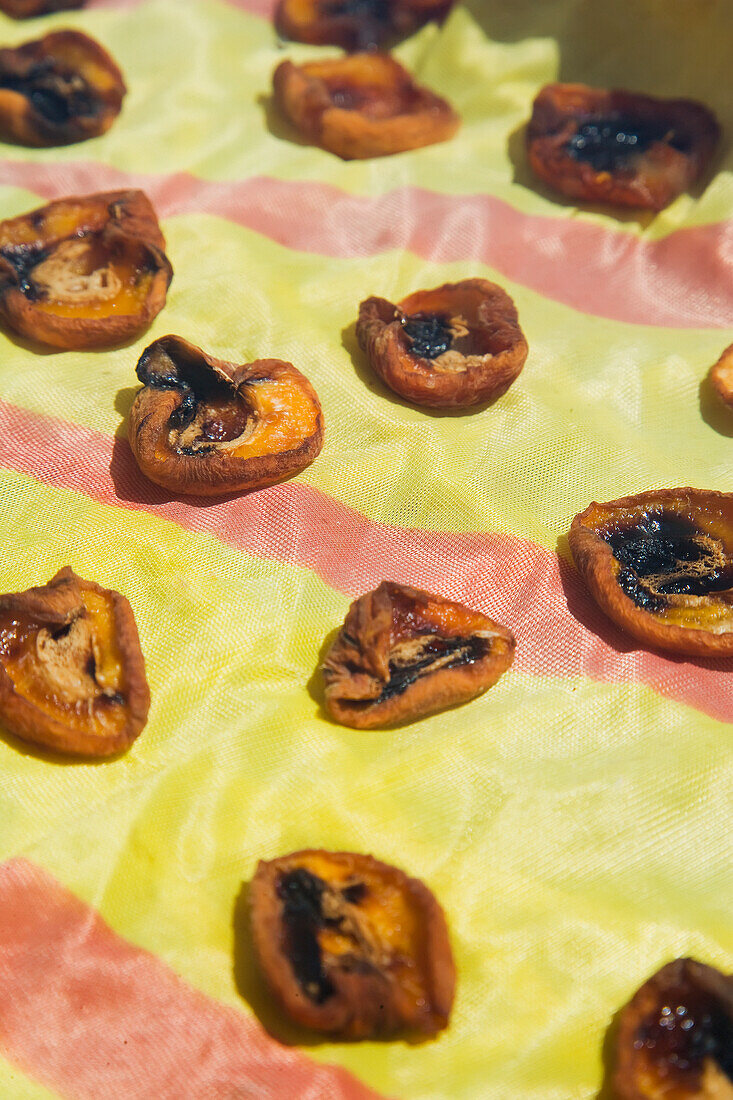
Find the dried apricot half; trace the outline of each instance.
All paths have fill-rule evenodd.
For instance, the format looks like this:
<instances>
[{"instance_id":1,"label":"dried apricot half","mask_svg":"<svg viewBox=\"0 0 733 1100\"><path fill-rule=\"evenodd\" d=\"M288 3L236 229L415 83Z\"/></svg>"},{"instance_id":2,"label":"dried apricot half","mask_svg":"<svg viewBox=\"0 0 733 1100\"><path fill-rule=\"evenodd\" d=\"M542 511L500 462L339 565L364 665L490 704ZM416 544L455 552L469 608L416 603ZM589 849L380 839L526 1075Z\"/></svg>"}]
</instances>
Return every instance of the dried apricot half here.
<instances>
[{"instance_id":1,"label":"dried apricot half","mask_svg":"<svg viewBox=\"0 0 733 1100\"><path fill-rule=\"evenodd\" d=\"M19 19L29 18L58 11L81 8L86 0L0 0L0 11L14 18Z\"/></svg>"},{"instance_id":2,"label":"dried apricot half","mask_svg":"<svg viewBox=\"0 0 733 1100\"><path fill-rule=\"evenodd\" d=\"M105 133L119 114L126 89L120 70L106 50L95 40L78 31L60 30L14 48L0 49L0 135L3 139L33 146L55 146L79 142Z\"/></svg>"},{"instance_id":3,"label":"dried apricot half","mask_svg":"<svg viewBox=\"0 0 733 1100\"><path fill-rule=\"evenodd\" d=\"M712 111L697 102L684 99L662 99L621 90L601 90L578 84L549 84L536 97L527 133L528 160L536 175L567 198L661 210L699 178L710 161L720 138L720 127Z\"/></svg>"},{"instance_id":4,"label":"dried apricot half","mask_svg":"<svg viewBox=\"0 0 733 1100\"><path fill-rule=\"evenodd\" d=\"M143 657L132 610L125 596L79 577L68 567L61 569L46 585L0 596L0 719L7 730L20 738L62 753L101 757L116 754L130 746L146 723L150 700Z\"/></svg>"},{"instance_id":5,"label":"dried apricot half","mask_svg":"<svg viewBox=\"0 0 733 1100\"><path fill-rule=\"evenodd\" d=\"M437 408L467 407L484 402L503 393L521 372L528 350L513 301L502 288L484 279L474 278L428 290L417 291L395 305L383 298L372 297L361 303L356 328L357 338L373 369L390 388L408 400L420 405Z\"/></svg>"},{"instance_id":6,"label":"dried apricot half","mask_svg":"<svg viewBox=\"0 0 733 1100\"><path fill-rule=\"evenodd\" d=\"M680 958L666 965L645 982L621 1012L617 1034L613 1095L619 1100L686 1100L693 1097L703 1100L733 1100L733 978L690 958Z\"/></svg>"},{"instance_id":7,"label":"dried apricot half","mask_svg":"<svg viewBox=\"0 0 733 1100\"><path fill-rule=\"evenodd\" d=\"M165 243L152 206L143 192L132 190L61 199L22 216L0 222L0 315L10 328L23 337L57 348L81 349L113 346L141 334L163 307L173 270L164 251Z\"/></svg>"},{"instance_id":8,"label":"dried apricot half","mask_svg":"<svg viewBox=\"0 0 733 1100\"><path fill-rule=\"evenodd\" d=\"M255 950L265 979L283 1010L298 1024L347 1040L398 1034L432 1035L447 1026L453 1001L456 975L444 913L434 896L423 883L368 855L305 849L270 861L260 861L251 885L252 932Z\"/></svg>"},{"instance_id":9,"label":"dried apricot half","mask_svg":"<svg viewBox=\"0 0 733 1100\"><path fill-rule=\"evenodd\" d=\"M410 75L401 65L387 54L362 52L345 57L296 65L288 60L282 62L275 71L273 79L275 100L281 110L307 140L345 159L362 159L392 154L444 141L453 136L460 124L460 119L447 102L432 92L415 84Z\"/></svg>"},{"instance_id":10,"label":"dried apricot half","mask_svg":"<svg viewBox=\"0 0 733 1100\"><path fill-rule=\"evenodd\" d=\"M323 440L323 420L320 402L310 382L290 363L276 359L264 359L239 366L210 357L199 348L171 334L154 342L143 353L135 371L144 388L137 394L130 413L129 438L137 462L147 477L166 488L192 495L219 495L231 492L247 492L280 482L304 470L319 454Z\"/></svg>"},{"instance_id":11,"label":"dried apricot half","mask_svg":"<svg viewBox=\"0 0 733 1100\"><path fill-rule=\"evenodd\" d=\"M325 704L330 715L339 723L356 728L374 728L407 721L471 700L492 686L512 663L516 643L511 632L481 613L437 595L386 580L375 590L363 595L351 604L342 628L324 660Z\"/></svg>"},{"instance_id":12,"label":"dried apricot half","mask_svg":"<svg viewBox=\"0 0 733 1100\"><path fill-rule=\"evenodd\" d=\"M594 502L573 520L569 535L570 548L577 566L596 602L621 628L646 645L677 653L705 657L733 655L733 494L688 488L649 491L602 504Z\"/></svg>"},{"instance_id":13,"label":"dried apricot half","mask_svg":"<svg viewBox=\"0 0 733 1100\"><path fill-rule=\"evenodd\" d=\"M733 343L722 353L720 358L711 369L709 376L714 389L722 401L729 405L733 406Z\"/></svg>"},{"instance_id":14,"label":"dried apricot half","mask_svg":"<svg viewBox=\"0 0 733 1100\"><path fill-rule=\"evenodd\" d=\"M280 34L292 40L314 44L331 44L340 46L347 50L369 50L383 47L387 42L399 40L411 34L429 21L444 19L452 6L453 0L279 0L275 15L275 26Z\"/></svg>"}]
</instances>

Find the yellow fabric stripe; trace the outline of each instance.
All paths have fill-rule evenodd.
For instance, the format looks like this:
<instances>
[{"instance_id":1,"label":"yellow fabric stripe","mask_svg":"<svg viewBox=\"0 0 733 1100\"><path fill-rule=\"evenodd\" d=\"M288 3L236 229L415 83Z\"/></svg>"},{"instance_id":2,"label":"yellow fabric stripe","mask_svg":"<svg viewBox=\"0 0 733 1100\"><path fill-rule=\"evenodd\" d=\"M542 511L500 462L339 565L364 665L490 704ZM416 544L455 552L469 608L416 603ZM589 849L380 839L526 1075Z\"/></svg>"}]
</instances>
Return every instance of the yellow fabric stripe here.
<instances>
[{"instance_id":1,"label":"yellow fabric stripe","mask_svg":"<svg viewBox=\"0 0 733 1100\"><path fill-rule=\"evenodd\" d=\"M31 1080L13 1066L0 1057L0 1095L13 1100L58 1100L57 1094L49 1091L40 1084Z\"/></svg>"}]
</instances>

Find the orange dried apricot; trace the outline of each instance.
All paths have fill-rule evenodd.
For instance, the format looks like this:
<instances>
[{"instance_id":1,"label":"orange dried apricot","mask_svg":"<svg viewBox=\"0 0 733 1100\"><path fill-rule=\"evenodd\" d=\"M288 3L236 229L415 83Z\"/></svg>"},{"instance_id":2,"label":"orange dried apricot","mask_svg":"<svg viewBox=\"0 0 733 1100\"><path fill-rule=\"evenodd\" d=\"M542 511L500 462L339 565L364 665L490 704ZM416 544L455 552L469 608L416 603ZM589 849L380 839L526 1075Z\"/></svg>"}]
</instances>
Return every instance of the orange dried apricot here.
<instances>
[{"instance_id":1,"label":"orange dried apricot","mask_svg":"<svg viewBox=\"0 0 733 1100\"><path fill-rule=\"evenodd\" d=\"M27 339L58 348L73 349L108 347L130 339L144 331L164 305L173 270L164 251L165 242L152 207L144 193L132 190L61 199L19 217L0 222L0 315L10 328Z\"/></svg>"},{"instance_id":2,"label":"orange dried apricot","mask_svg":"<svg viewBox=\"0 0 733 1100\"><path fill-rule=\"evenodd\" d=\"M58 11L80 8L84 5L85 0L0 0L0 11L14 18L19 19L29 18Z\"/></svg>"},{"instance_id":3,"label":"orange dried apricot","mask_svg":"<svg viewBox=\"0 0 733 1100\"><path fill-rule=\"evenodd\" d=\"M133 612L125 596L79 577L68 567L60 570L47 585L0 596L0 719L7 730L24 740L65 754L105 757L129 748L146 723L150 700L143 659Z\"/></svg>"},{"instance_id":4,"label":"orange dried apricot","mask_svg":"<svg viewBox=\"0 0 733 1100\"><path fill-rule=\"evenodd\" d=\"M666 965L644 983L620 1013L613 1083L615 1100L733 1100L733 978L692 959L680 958Z\"/></svg>"},{"instance_id":5,"label":"orange dried apricot","mask_svg":"<svg viewBox=\"0 0 733 1100\"><path fill-rule=\"evenodd\" d=\"M447 1026L453 1001L456 975L444 913L434 896L423 883L368 855L318 850L304 850L259 863L251 885L252 930L255 950L265 979L283 1010L299 1025L341 1038L358 1039L402 1033L429 1036Z\"/></svg>"},{"instance_id":6,"label":"orange dried apricot","mask_svg":"<svg viewBox=\"0 0 733 1100\"><path fill-rule=\"evenodd\" d=\"M722 401L729 405L733 406L733 343L723 353L715 365L711 368L709 376L714 389Z\"/></svg>"},{"instance_id":7,"label":"orange dried apricot","mask_svg":"<svg viewBox=\"0 0 733 1100\"><path fill-rule=\"evenodd\" d=\"M154 342L143 353L135 370L144 387L136 397L130 413L129 438L137 462L147 477L166 488L193 495L219 495L231 492L246 492L277 483L306 469L320 453L323 439L323 417L318 397L308 380L290 363L276 359L264 359L239 366L210 357L199 348L171 334Z\"/></svg>"},{"instance_id":8,"label":"orange dried apricot","mask_svg":"<svg viewBox=\"0 0 733 1100\"><path fill-rule=\"evenodd\" d=\"M337 722L356 728L374 728L407 721L471 700L492 686L512 663L516 643L511 632L482 613L430 593L386 580L375 590L362 595L350 606L344 624L323 663L326 709Z\"/></svg>"},{"instance_id":9,"label":"orange dried apricot","mask_svg":"<svg viewBox=\"0 0 733 1100\"><path fill-rule=\"evenodd\" d=\"M550 84L543 88L535 99L527 133L528 160L536 175L565 196L574 199L661 210L699 178L710 161L720 138L720 127L712 111L697 102L684 99L662 99L621 90L599 90L580 84Z\"/></svg>"},{"instance_id":10,"label":"orange dried apricot","mask_svg":"<svg viewBox=\"0 0 733 1100\"><path fill-rule=\"evenodd\" d=\"M428 21L444 19L452 7L453 0L279 0L275 14L275 26L280 34L292 40L314 44L331 44L340 46L347 50L368 50L383 47L387 42L399 40L411 34Z\"/></svg>"},{"instance_id":11,"label":"orange dried apricot","mask_svg":"<svg viewBox=\"0 0 733 1100\"><path fill-rule=\"evenodd\" d=\"M575 563L596 602L617 625L644 644L676 653L705 657L733 655L733 494L688 488L649 491L602 504L594 502L573 520L568 539Z\"/></svg>"},{"instance_id":12,"label":"orange dried apricot","mask_svg":"<svg viewBox=\"0 0 733 1100\"><path fill-rule=\"evenodd\" d=\"M363 52L342 58L317 61L296 65L288 60L282 62L275 71L273 79L275 100L282 112L307 140L345 159L361 159L388 155L444 141L453 136L460 124L459 117L444 99L414 83L409 73L389 55Z\"/></svg>"},{"instance_id":13,"label":"orange dried apricot","mask_svg":"<svg viewBox=\"0 0 733 1100\"><path fill-rule=\"evenodd\" d=\"M391 389L415 404L436 408L466 407L482 403L503 393L521 372L528 350L513 301L502 288L484 279L474 278L428 290L417 291L395 305L383 298L372 297L361 303L355 333L373 369Z\"/></svg>"},{"instance_id":14,"label":"orange dried apricot","mask_svg":"<svg viewBox=\"0 0 733 1100\"><path fill-rule=\"evenodd\" d=\"M126 89L121 72L107 51L95 40L78 31L60 30L14 48L0 49L0 135L5 140L33 146L56 146L79 142L105 133L119 114Z\"/></svg>"}]
</instances>

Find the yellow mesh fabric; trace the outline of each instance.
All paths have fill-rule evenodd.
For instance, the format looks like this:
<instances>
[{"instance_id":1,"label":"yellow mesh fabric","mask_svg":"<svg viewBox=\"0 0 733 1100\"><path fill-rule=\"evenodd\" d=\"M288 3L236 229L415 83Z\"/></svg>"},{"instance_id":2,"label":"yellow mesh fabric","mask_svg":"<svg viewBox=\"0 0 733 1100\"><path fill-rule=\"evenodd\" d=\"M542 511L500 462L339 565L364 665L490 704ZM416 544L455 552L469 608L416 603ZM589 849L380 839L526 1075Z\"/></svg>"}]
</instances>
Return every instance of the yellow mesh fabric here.
<instances>
[{"instance_id":1,"label":"yellow mesh fabric","mask_svg":"<svg viewBox=\"0 0 733 1100\"><path fill-rule=\"evenodd\" d=\"M662 696L641 677L569 672L567 650L553 650L553 623L538 623L533 604L548 581L520 540L537 545L551 564L573 515L588 504L663 484L733 490L732 421L715 406L702 380L733 334L730 281L733 216L733 105L729 80L733 14L728 0L476 0L457 6L443 28L430 25L395 51L423 82L451 100L464 122L452 142L382 160L350 164L299 142L272 107L269 80L277 62L337 52L278 42L269 21L243 4L216 0L121 0L23 24L2 17L2 40L12 44L64 24L95 35L118 60L130 88L120 117L105 137L55 151L0 146L0 217L24 213L60 182L151 183L175 273L166 308L135 344L109 352L37 354L2 335L0 400L25 416L21 443L39 457L15 462L8 443L0 478L1 592L43 583L62 565L127 595L136 614L153 697L148 725L127 756L104 764L60 763L0 736L0 859L21 855L39 864L100 913L118 934L152 952L207 996L271 1023L273 1016L234 917L235 901L259 860L303 847L366 851L426 881L446 910L460 977L451 1027L434 1041L313 1045L307 1056L342 1065L379 1092L410 1100L591 1100L603 1086L603 1038L613 1014L656 967L682 954L731 970L731 727L675 689ZM58 475L60 445L48 416L109 440L120 435L137 385L133 368L145 345L171 331L225 360L288 358L312 381L323 403L327 437L320 459L298 479L301 504L263 506L263 530L225 537L219 527L152 514L128 491L113 502ZM493 533L519 558L515 621L519 653L541 648L478 701L395 731L357 733L325 719L316 672L324 641L364 585L364 570L316 570L301 548L313 537L309 491L367 518L381 576L398 572L385 531L399 526L428 533L423 556L406 579L451 595L463 575L462 596L490 613L505 604L456 557L449 585L434 576L442 534ZM529 178L521 134L538 88L557 78L700 99L717 112L726 136L711 179L655 217L571 207ZM467 415L436 415L405 405L373 378L355 344L353 325L360 300L374 293L390 298L471 275L499 281L515 299L531 352L515 385L490 409ZM705 271L701 303L665 282L665 325L603 307L603 271L647 297L656 269L629 252L589 255L588 310L565 291L579 276L561 235L546 244L556 263L556 285L536 286L532 256L543 251L531 229L517 237L513 277L490 264L492 227L468 221L462 200L487 195L519 216L602 230L610 240L649 244L694 227L705 231L718 265ZM416 200L413 188L456 200L438 227L439 248L397 247L400 218ZM0 1057L0 1096L28 1100L55 1095ZM394 194L385 246L360 249L371 206ZM226 217L211 188L256 180L258 192L228 192ZM309 187L310 242L291 229ZM338 562L344 544L336 520L319 534ZM365 200L361 224L346 208L353 197ZM693 306L706 324L673 322ZM718 321L705 308L715 290L722 304ZM697 251L685 275L694 291Z\"/></svg>"}]
</instances>

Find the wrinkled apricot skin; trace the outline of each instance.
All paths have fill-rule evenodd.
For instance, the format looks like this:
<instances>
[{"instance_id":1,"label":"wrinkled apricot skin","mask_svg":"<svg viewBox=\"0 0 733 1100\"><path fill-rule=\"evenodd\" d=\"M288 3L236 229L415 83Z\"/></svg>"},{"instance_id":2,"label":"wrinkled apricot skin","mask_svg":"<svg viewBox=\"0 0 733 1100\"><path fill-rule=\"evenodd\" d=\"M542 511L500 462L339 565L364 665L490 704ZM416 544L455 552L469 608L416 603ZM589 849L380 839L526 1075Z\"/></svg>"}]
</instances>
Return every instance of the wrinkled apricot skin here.
<instances>
[{"instance_id":1,"label":"wrinkled apricot skin","mask_svg":"<svg viewBox=\"0 0 733 1100\"><path fill-rule=\"evenodd\" d=\"M58 146L79 142L105 133L119 114L126 89L121 72L107 51L95 40L80 32L62 29L15 48L0 49L0 135L4 140L32 146Z\"/></svg>"},{"instance_id":2,"label":"wrinkled apricot skin","mask_svg":"<svg viewBox=\"0 0 733 1100\"><path fill-rule=\"evenodd\" d=\"M297 65L283 60L273 75L274 97L278 107L305 139L345 159L364 159L393 154L448 140L460 126L460 119L446 101L428 90L416 85L407 71L389 55L375 53L359 53L346 57Z\"/></svg>"},{"instance_id":3,"label":"wrinkled apricot skin","mask_svg":"<svg viewBox=\"0 0 733 1100\"><path fill-rule=\"evenodd\" d=\"M30 18L58 11L81 8L86 0L0 0L0 11L16 19Z\"/></svg>"},{"instance_id":4,"label":"wrinkled apricot skin","mask_svg":"<svg viewBox=\"0 0 733 1100\"><path fill-rule=\"evenodd\" d=\"M372 0L371 6L362 0L358 5L345 0L279 0L275 14L275 25L279 34L291 40L313 44L333 44L350 51L368 50L383 47L388 41L405 38L429 21L444 19L452 7L453 0Z\"/></svg>"},{"instance_id":5,"label":"wrinkled apricot skin","mask_svg":"<svg viewBox=\"0 0 733 1100\"><path fill-rule=\"evenodd\" d=\"M323 440L323 418L319 400L311 384L292 364L276 359L264 359L239 366L214 358L181 338L171 335L158 339L143 352L136 371L144 386L136 397L130 413L129 436L132 451L143 473L157 484L180 493L207 496L260 489L292 477L310 465L320 452Z\"/></svg>"},{"instance_id":6,"label":"wrinkled apricot skin","mask_svg":"<svg viewBox=\"0 0 733 1100\"><path fill-rule=\"evenodd\" d=\"M680 958L664 966L643 984L620 1013L616 1039L613 1081L613 1100L733 1100L733 976L726 976L715 969L688 958Z\"/></svg>"},{"instance_id":7,"label":"wrinkled apricot skin","mask_svg":"<svg viewBox=\"0 0 733 1100\"><path fill-rule=\"evenodd\" d=\"M515 639L510 631L476 610L415 588L385 581L375 590L358 598L350 607L343 626L324 661L325 707L332 718L341 724L362 730L406 722L471 700L495 684L513 661Z\"/></svg>"},{"instance_id":8,"label":"wrinkled apricot skin","mask_svg":"<svg viewBox=\"0 0 733 1100\"><path fill-rule=\"evenodd\" d=\"M733 343L723 353L715 365L711 368L709 377L714 390L723 402L733 408Z\"/></svg>"},{"instance_id":9,"label":"wrinkled apricot skin","mask_svg":"<svg viewBox=\"0 0 733 1100\"><path fill-rule=\"evenodd\" d=\"M469 407L496 398L506 391L522 370L528 353L528 346L518 322L517 312L513 302L503 289L485 280L476 278L413 293L395 305L383 298L372 297L361 303L356 328L357 339L376 374L394 391L407 400L422 406L443 409ZM435 358L427 358L417 353L403 321L415 316L439 318L450 332L450 347Z\"/></svg>"},{"instance_id":10,"label":"wrinkled apricot skin","mask_svg":"<svg viewBox=\"0 0 733 1100\"><path fill-rule=\"evenodd\" d=\"M720 138L720 127L714 115L706 107L691 100L661 99L620 90L605 91L578 84L550 84L542 89L535 100L527 132L528 159L536 176L570 199L658 210L663 209L702 175L711 160ZM593 157L593 142L582 139L582 127L596 124L618 126L621 134L604 142L597 132L593 137L602 144L595 150L603 155L600 161Z\"/></svg>"},{"instance_id":11,"label":"wrinkled apricot skin","mask_svg":"<svg viewBox=\"0 0 733 1100\"><path fill-rule=\"evenodd\" d=\"M47 585L0 597L0 720L6 729L21 739L60 753L98 757L112 756L128 748L146 724L150 698L133 610L123 595L77 576L67 567L59 571Z\"/></svg>"},{"instance_id":12,"label":"wrinkled apricot skin","mask_svg":"<svg viewBox=\"0 0 733 1100\"><path fill-rule=\"evenodd\" d=\"M164 305L173 270L164 251L165 242L152 207L144 193L135 190L103 193L58 200L22 216L0 222L0 318L15 332L30 341L61 349L85 349L111 347L143 333Z\"/></svg>"},{"instance_id":13,"label":"wrinkled apricot skin","mask_svg":"<svg viewBox=\"0 0 733 1100\"><path fill-rule=\"evenodd\" d=\"M422 882L365 854L305 850L259 863L251 885L251 907L254 948L263 975L280 1007L297 1024L338 1038L359 1039L403 1034L426 1037L447 1027L454 996L456 975L444 913L434 896Z\"/></svg>"},{"instance_id":14,"label":"wrinkled apricot skin","mask_svg":"<svg viewBox=\"0 0 733 1100\"><path fill-rule=\"evenodd\" d=\"M733 494L688 488L651 491L601 504L594 502L574 519L569 533L570 548L577 567L596 603L620 628L646 646L678 654L701 657L733 657ZM615 552L610 542L618 543Z\"/></svg>"}]
</instances>

